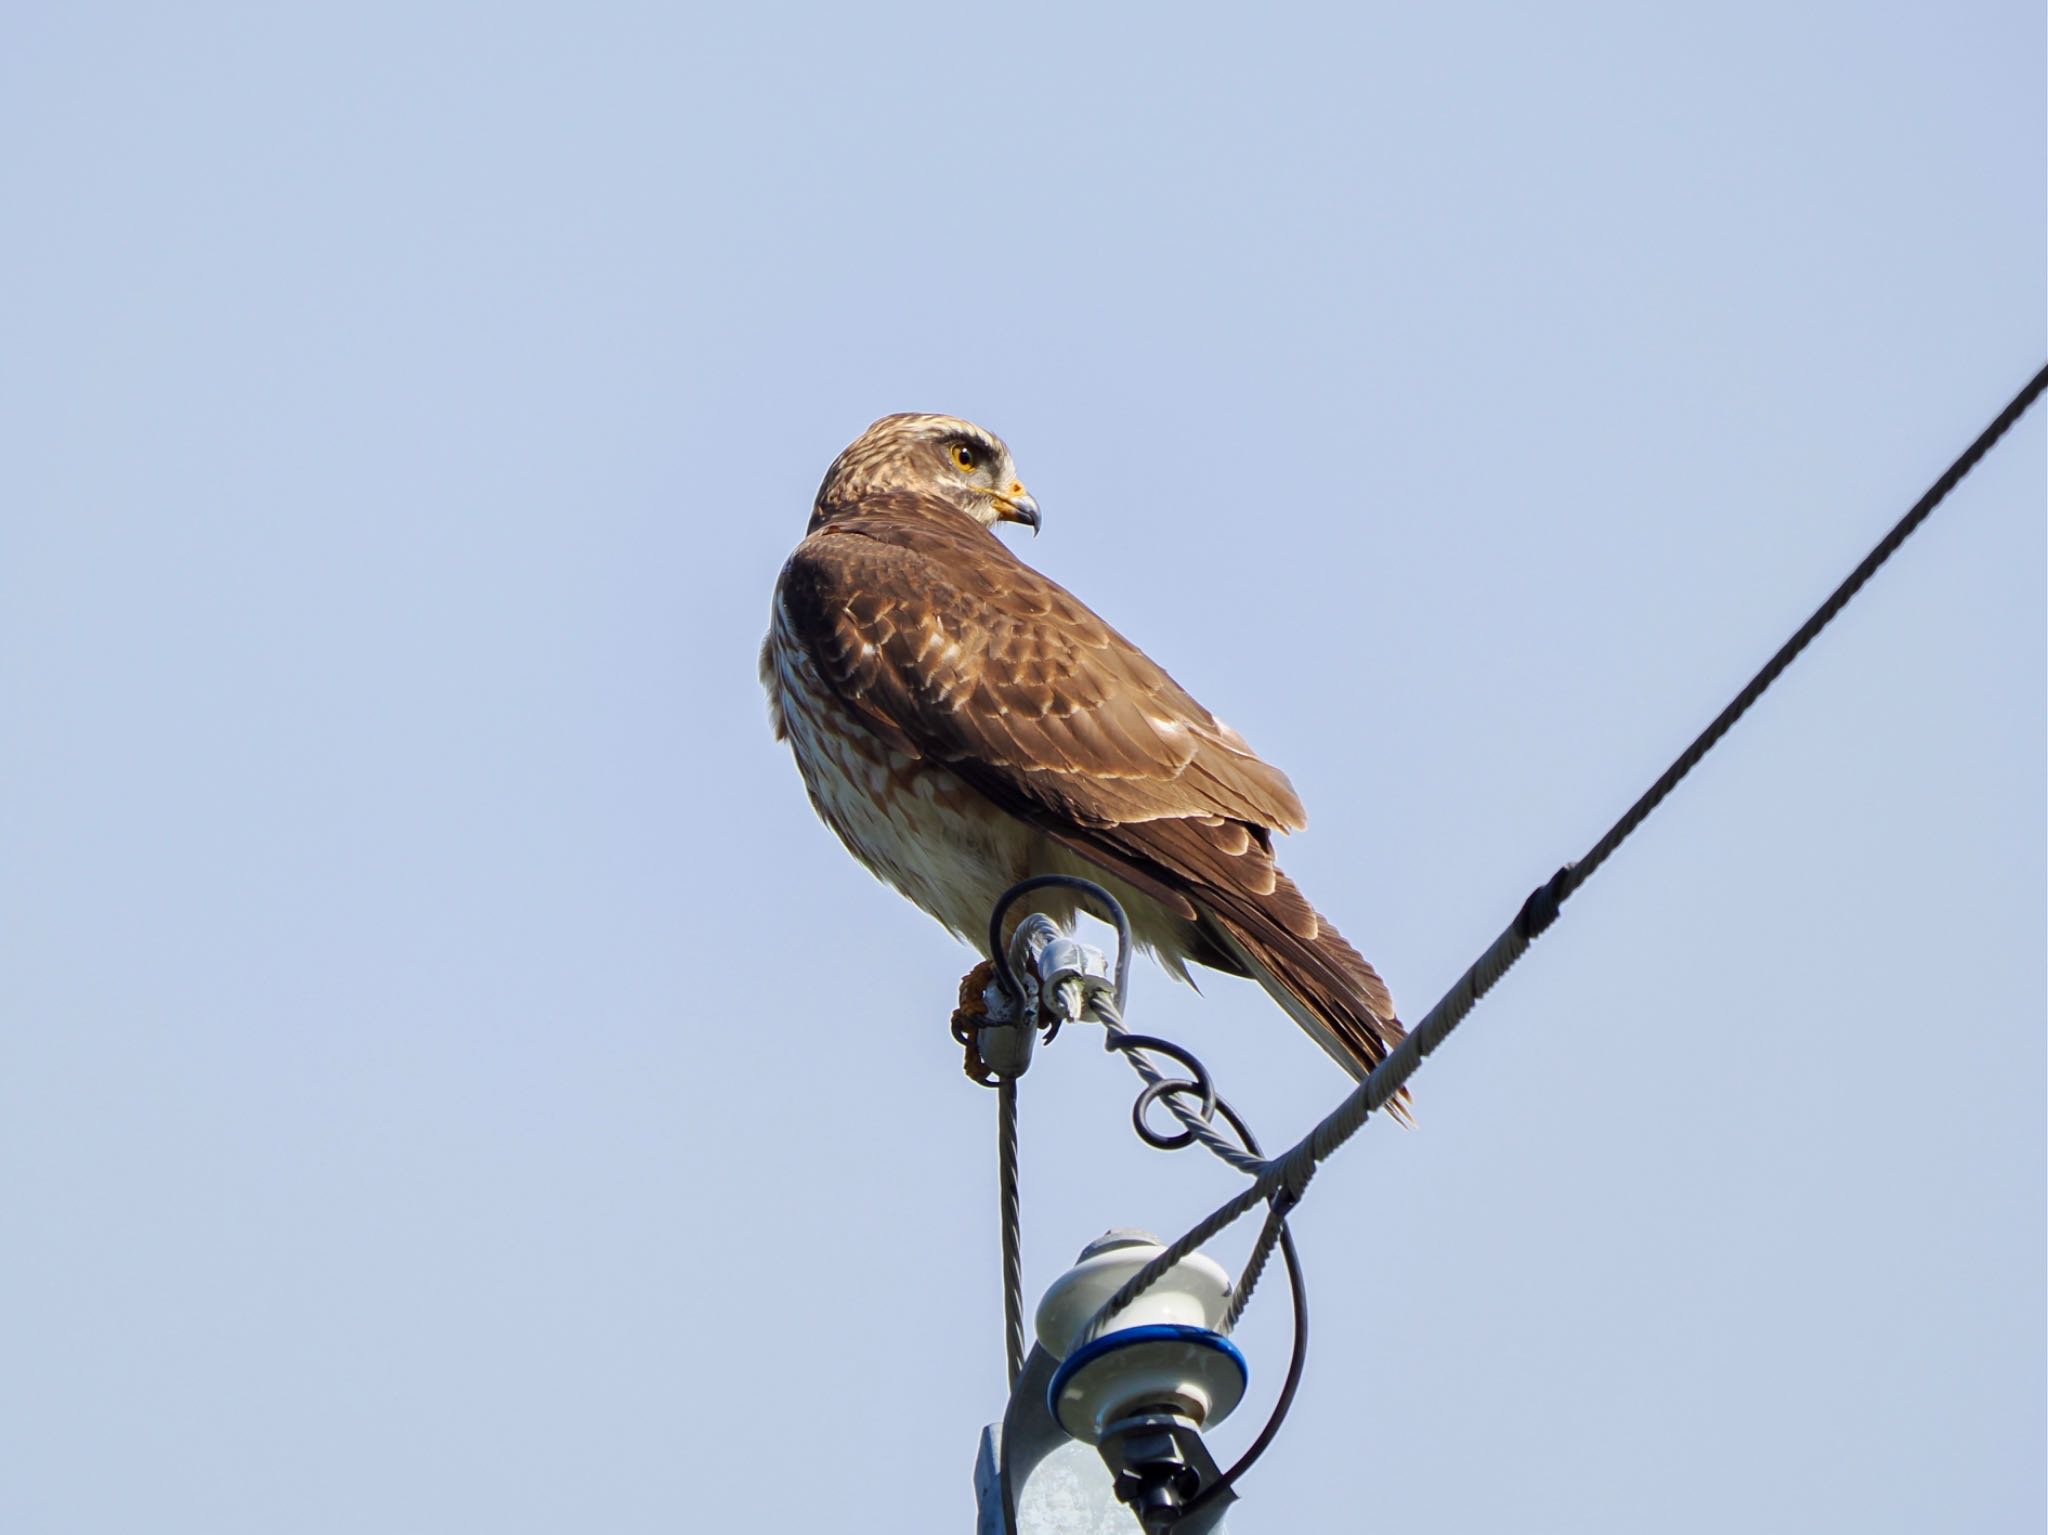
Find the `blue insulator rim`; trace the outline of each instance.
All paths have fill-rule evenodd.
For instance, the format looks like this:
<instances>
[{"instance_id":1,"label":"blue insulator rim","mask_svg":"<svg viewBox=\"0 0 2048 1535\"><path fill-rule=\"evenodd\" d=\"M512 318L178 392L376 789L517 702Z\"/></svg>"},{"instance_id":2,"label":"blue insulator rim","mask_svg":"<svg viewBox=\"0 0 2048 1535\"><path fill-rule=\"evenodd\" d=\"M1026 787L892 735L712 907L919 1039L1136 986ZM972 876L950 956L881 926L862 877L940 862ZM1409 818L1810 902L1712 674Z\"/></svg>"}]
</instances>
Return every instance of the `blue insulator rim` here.
<instances>
[{"instance_id":1,"label":"blue insulator rim","mask_svg":"<svg viewBox=\"0 0 2048 1535\"><path fill-rule=\"evenodd\" d=\"M1047 1387L1047 1407L1055 1421L1059 1421L1058 1403L1065 1388L1077 1373L1091 1362L1123 1347L1146 1342L1181 1342L1222 1354L1233 1362L1248 1386L1250 1369L1244 1355L1230 1339L1212 1330L1185 1324L1154 1323L1141 1325L1105 1334L1077 1349L1064 1360L1055 1372Z\"/></svg>"}]
</instances>

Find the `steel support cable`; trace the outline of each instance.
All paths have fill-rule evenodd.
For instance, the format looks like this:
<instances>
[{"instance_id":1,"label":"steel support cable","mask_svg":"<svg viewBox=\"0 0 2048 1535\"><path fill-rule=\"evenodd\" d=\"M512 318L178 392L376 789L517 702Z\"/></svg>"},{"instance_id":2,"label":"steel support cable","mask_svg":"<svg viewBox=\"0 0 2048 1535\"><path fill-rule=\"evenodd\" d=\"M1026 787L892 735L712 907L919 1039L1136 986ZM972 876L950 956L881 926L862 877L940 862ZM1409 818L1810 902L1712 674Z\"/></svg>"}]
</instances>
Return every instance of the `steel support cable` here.
<instances>
[{"instance_id":1,"label":"steel support cable","mask_svg":"<svg viewBox=\"0 0 2048 1535\"><path fill-rule=\"evenodd\" d=\"M2048 387L2048 366L2042 368L1715 718L1581 859L1565 866L1528 896L1512 922L1362 1083L1290 1150L1268 1163L1251 1184L1173 1242L1105 1302L1081 1334L1083 1342L1101 1335L1109 1319L1171 1268L1253 1207L1285 1188L1291 1202L1298 1202L1317 1166L1356 1133L1370 1115L1384 1105L1557 917L1563 902L1578 890L1734 725Z\"/></svg>"},{"instance_id":2,"label":"steel support cable","mask_svg":"<svg viewBox=\"0 0 2048 1535\"><path fill-rule=\"evenodd\" d=\"M1017 1078L1013 1075L1003 1075L997 1082L1002 1259L1005 1312L1005 1341L1008 1384L1013 1390L1023 1368L1025 1354L1021 1262L1021 1203L1019 1187L1019 1149L1017 1111Z\"/></svg>"},{"instance_id":3,"label":"steel support cable","mask_svg":"<svg viewBox=\"0 0 2048 1535\"><path fill-rule=\"evenodd\" d=\"M1268 1212L1238 1280L1233 1287L1221 1329L1226 1334L1234 1331L1249 1303L1252 1294L1277 1244L1289 1235L1285 1220L1293 1205L1283 1191L1273 1197L1268 1206Z\"/></svg>"}]
</instances>

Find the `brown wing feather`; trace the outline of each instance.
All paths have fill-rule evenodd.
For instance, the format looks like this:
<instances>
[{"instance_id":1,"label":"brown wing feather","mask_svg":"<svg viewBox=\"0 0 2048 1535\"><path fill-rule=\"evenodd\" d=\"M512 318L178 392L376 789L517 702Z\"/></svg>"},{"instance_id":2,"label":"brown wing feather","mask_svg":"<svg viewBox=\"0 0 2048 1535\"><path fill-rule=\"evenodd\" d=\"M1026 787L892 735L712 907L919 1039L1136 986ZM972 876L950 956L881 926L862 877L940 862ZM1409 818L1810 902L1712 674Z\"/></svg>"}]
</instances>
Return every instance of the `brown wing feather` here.
<instances>
[{"instance_id":1,"label":"brown wing feather","mask_svg":"<svg viewBox=\"0 0 2048 1535\"><path fill-rule=\"evenodd\" d=\"M992 534L945 506L905 492L871 498L806 538L785 567L779 597L829 685L870 727L900 750L943 763L1001 807L1031 822L1079 855L1125 878L1201 928L1220 967L1263 971L1313 1017L1299 1020L1358 1073L1379 1061L1401 1033L1386 989L1369 965L1322 919L1272 861L1270 832L1304 826L1305 813L1289 782L1137 648L1059 585L1020 561Z\"/></svg>"},{"instance_id":2,"label":"brown wing feather","mask_svg":"<svg viewBox=\"0 0 2048 1535\"><path fill-rule=\"evenodd\" d=\"M780 597L834 690L901 748L950 764L985 763L1025 778L1048 805L1080 820L1110 822L1207 814L1290 831L1305 825L1305 814L1284 774L1267 764L1143 653L1057 584L1021 562L995 537L947 507L904 492L864 502L860 515L829 524L800 544L783 571Z\"/></svg>"}]
</instances>

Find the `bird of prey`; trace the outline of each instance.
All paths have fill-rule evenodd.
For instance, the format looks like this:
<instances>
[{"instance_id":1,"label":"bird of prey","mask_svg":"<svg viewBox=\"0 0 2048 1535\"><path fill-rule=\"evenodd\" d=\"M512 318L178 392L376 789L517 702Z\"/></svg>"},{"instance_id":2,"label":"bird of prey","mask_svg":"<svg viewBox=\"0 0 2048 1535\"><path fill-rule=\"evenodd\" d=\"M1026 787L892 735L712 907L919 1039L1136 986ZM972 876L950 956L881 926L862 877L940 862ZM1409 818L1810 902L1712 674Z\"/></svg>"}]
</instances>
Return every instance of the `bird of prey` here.
<instances>
[{"instance_id":1,"label":"bird of prey","mask_svg":"<svg viewBox=\"0 0 2048 1535\"><path fill-rule=\"evenodd\" d=\"M989 911L1006 888L1037 873L1076 873L1103 883L1126 905L1137 941L1183 980L1191 963L1253 978L1340 1064L1361 1079L1403 1035L1386 988L1371 966L1322 918L1273 860L1273 834L1302 828L1306 814L1288 779L1084 604L1012 553L993 531L1003 521L1039 528L1040 510L1017 476L1008 447L989 431L950 415L900 414L878 420L836 458L821 484L804 537L781 570L759 665L777 737L788 740L816 811L866 866L959 936L983 944Z\"/></svg>"}]
</instances>

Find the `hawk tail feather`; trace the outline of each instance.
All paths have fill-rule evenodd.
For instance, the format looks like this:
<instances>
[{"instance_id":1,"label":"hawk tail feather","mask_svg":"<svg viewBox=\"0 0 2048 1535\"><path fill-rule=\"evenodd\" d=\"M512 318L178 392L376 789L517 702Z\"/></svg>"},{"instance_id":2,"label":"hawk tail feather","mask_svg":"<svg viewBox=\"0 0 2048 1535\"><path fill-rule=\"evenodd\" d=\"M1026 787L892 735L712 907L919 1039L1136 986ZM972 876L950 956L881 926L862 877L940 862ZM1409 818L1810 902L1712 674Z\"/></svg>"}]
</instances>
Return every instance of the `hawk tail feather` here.
<instances>
[{"instance_id":1,"label":"hawk tail feather","mask_svg":"<svg viewBox=\"0 0 2048 1535\"><path fill-rule=\"evenodd\" d=\"M1244 896L1236 900L1204 902L1224 946L1311 1037L1355 1079L1362 1082L1405 1035L1385 986L1368 962L1325 920L1316 914L1289 879L1279 874L1276 889L1270 897ZM1403 1122L1413 1122L1405 1088L1386 1105Z\"/></svg>"}]
</instances>

